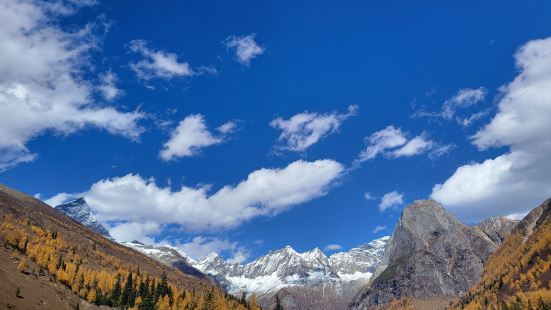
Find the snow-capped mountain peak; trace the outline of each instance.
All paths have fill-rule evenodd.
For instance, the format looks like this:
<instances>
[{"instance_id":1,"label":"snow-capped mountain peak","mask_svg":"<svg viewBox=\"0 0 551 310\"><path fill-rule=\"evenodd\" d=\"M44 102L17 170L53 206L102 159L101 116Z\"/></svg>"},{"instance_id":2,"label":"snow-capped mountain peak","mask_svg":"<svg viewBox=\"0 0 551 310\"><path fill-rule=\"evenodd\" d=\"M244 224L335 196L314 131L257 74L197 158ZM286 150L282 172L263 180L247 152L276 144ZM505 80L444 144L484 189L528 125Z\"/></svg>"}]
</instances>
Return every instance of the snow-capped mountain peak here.
<instances>
[{"instance_id":1,"label":"snow-capped mountain peak","mask_svg":"<svg viewBox=\"0 0 551 310\"><path fill-rule=\"evenodd\" d=\"M106 237L111 238L111 237L108 231L103 225L99 223L95 215L91 209L88 205L83 197L81 197L76 199L54 207L55 209L66 215L72 219L86 226L92 230Z\"/></svg>"},{"instance_id":2,"label":"snow-capped mountain peak","mask_svg":"<svg viewBox=\"0 0 551 310\"><path fill-rule=\"evenodd\" d=\"M212 253L197 261L194 266L205 273L213 275L232 293L238 293L243 292L260 294L274 292L284 287L305 286L327 283L337 286L354 282L364 285L382 260L385 247L391 237L383 237L347 251L334 254L329 257L318 247L303 253L296 252L291 246L286 246L278 250L272 251L245 265L233 264L225 260L218 254Z\"/></svg>"}]
</instances>

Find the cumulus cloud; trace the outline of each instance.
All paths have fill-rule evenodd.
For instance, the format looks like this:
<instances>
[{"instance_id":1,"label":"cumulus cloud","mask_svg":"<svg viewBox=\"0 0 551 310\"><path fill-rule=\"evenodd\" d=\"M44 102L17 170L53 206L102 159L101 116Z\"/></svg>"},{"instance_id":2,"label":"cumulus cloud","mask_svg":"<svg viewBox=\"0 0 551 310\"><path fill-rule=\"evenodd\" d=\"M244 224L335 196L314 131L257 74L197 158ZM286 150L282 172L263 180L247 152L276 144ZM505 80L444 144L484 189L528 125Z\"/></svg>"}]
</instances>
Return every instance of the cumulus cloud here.
<instances>
[{"instance_id":1,"label":"cumulus cloud","mask_svg":"<svg viewBox=\"0 0 551 310\"><path fill-rule=\"evenodd\" d=\"M139 112L121 112L112 107L96 104L92 99L93 83L84 79L84 73L81 64L87 63L87 53L94 47L97 39L89 26L74 32L69 32L59 27L59 20L65 16L73 13L79 8L73 3L52 5L46 2L27 0L21 1L8 0L0 2L0 79L0 171L14 166L20 163L34 160L37 156L27 148L27 143L34 138L46 132L68 135L86 127L97 127L112 133L135 139L143 132L137 123L144 115Z\"/></svg>"},{"instance_id":2,"label":"cumulus cloud","mask_svg":"<svg viewBox=\"0 0 551 310\"><path fill-rule=\"evenodd\" d=\"M252 33L254 34L243 36L229 36L223 43L227 49L232 49L235 53L235 58L240 64L248 66L251 60L264 53L265 51L264 47L260 46L255 40L256 34Z\"/></svg>"},{"instance_id":3,"label":"cumulus cloud","mask_svg":"<svg viewBox=\"0 0 551 310\"><path fill-rule=\"evenodd\" d=\"M497 112L493 119L472 137L473 143L481 150L497 147L508 147L508 151L494 158L488 159L482 162L469 164L459 167L452 176L442 183L434 186L432 193L432 197L463 218L469 220L479 220L494 215L503 215L526 212L551 196L551 134L551 123L548 118L551 113L551 38L529 41L515 53L516 64L520 72L513 81L501 88L502 92Z\"/></svg>"},{"instance_id":4,"label":"cumulus cloud","mask_svg":"<svg viewBox=\"0 0 551 310\"><path fill-rule=\"evenodd\" d=\"M210 237L196 236L189 242L182 243L178 242L174 245L195 260L202 258L212 253L222 254L226 254L230 256L228 260L231 263L243 263L249 256L249 251L237 242L232 242L225 239Z\"/></svg>"},{"instance_id":5,"label":"cumulus cloud","mask_svg":"<svg viewBox=\"0 0 551 310\"><path fill-rule=\"evenodd\" d=\"M202 148L213 145L222 143L225 139L226 136L234 130L236 126L234 122L228 122L222 125L217 129L220 133L220 135L213 135L208 129L204 116L197 114L192 114L183 119L170 135L170 139L163 145L163 149L160 151L159 155L163 160L168 161L181 157L188 157L197 155Z\"/></svg>"},{"instance_id":6,"label":"cumulus cloud","mask_svg":"<svg viewBox=\"0 0 551 310\"><path fill-rule=\"evenodd\" d=\"M145 244L154 244L155 242L152 236L156 235L161 232L162 229L160 224L150 221L143 221L141 222L130 222L120 223L113 225L109 227L109 232L112 237L116 240L121 241L132 241L136 240L141 242Z\"/></svg>"},{"instance_id":7,"label":"cumulus cloud","mask_svg":"<svg viewBox=\"0 0 551 310\"><path fill-rule=\"evenodd\" d=\"M335 251L343 249L341 248L343 247L339 244L329 244L323 248L325 249L323 250L328 251Z\"/></svg>"},{"instance_id":8,"label":"cumulus cloud","mask_svg":"<svg viewBox=\"0 0 551 310\"><path fill-rule=\"evenodd\" d=\"M188 77L196 74L188 62L180 62L176 54L160 50L155 50L148 48L146 40L132 40L129 45L131 51L139 54L144 58L139 61L130 63L130 67L140 79L147 80L154 78L165 79L170 79L174 77Z\"/></svg>"},{"instance_id":9,"label":"cumulus cloud","mask_svg":"<svg viewBox=\"0 0 551 310\"><path fill-rule=\"evenodd\" d=\"M59 193L45 200L44 201L44 202L52 207L55 207L76 197L75 196L74 194L63 193Z\"/></svg>"},{"instance_id":10,"label":"cumulus cloud","mask_svg":"<svg viewBox=\"0 0 551 310\"><path fill-rule=\"evenodd\" d=\"M305 112L297 114L286 120L281 118L274 119L270 124L273 128L280 129L282 132L278 139L282 144L278 147L281 149L299 152L304 151L323 138L338 131L342 123L350 117L356 114L358 107L355 105L350 105L347 112L342 114L335 112L322 114L311 112Z\"/></svg>"},{"instance_id":11,"label":"cumulus cloud","mask_svg":"<svg viewBox=\"0 0 551 310\"><path fill-rule=\"evenodd\" d=\"M339 163L332 160L318 160L313 162L295 161L284 168L276 169L263 168L250 173L246 179L235 185L228 185L211 194L208 186L194 188L183 186L175 192L169 187L158 187L154 179L144 179L138 175L131 174L121 177L100 180L92 185L86 192L77 195L84 196L90 207L97 213L98 220L111 225L110 231L121 225L126 225L115 232L128 237L130 227L132 236L151 237L143 227L152 223L161 226L169 224L176 224L186 231L208 231L233 228L244 222L260 216L272 216L285 211L296 205L306 202L326 194L330 187L340 176L345 168Z\"/></svg>"},{"instance_id":12,"label":"cumulus cloud","mask_svg":"<svg viewBox=\"0 0 551 310\"><path fill-rule=\"evenodd\" d=\"M114 73L110 71L106 73L99 76L100 82L98 89L104 99L108 101L112 101L123 94L124 92L120 89L116 87L117 77Z\"/></svg>"},{"instance_id":13,"label":"cumulus cloud","mask_svg":"<svg viewBox=\"0 0 551 310\"><path fill-rule=\"evenodd\" d=\"M378 232L386 230L388 228L384 225L378 225L380 226L376 226L373 230L372 233L378 233Z\"/></svg>"},{"instance_id":14,"label":"cumulus cloud","mask_svg":"<svg viewBox=\"0 0 551 310\"><path fill-rule=\"evenodd\" d=\"M410 157L416 155L427 153L431 157L437 157L442 155L449 151L452 145L442 145L429 139L426 134L422 134L409 139L407 134L400 129L391 125L366 137L365 140L367 145L365 149L361 152L356 160L356 164L370 160L381 154L388 158Z\"/></svg>"},{"instance_id":15,"label":"cumulus cloud","mask_svg":"<svg viewBox=\"0 0 551 310\"><path fill-rule=\"evenodd\" d=\"M475 89L471 88L459 89L455 95L445 101L442 106L442 110L438 112L417 111L413 116L416 117L422 117L441 118L447 120L455 120L460 124L464 126L468 126L485 115L489 112L478 112L466 117L457 115L458 110L459 110L475 105L480 102L484 101L488 91L484 87L480 87Z\"/></svg>"},{"instance_id":16,"label":"cumulus cloud","mask_svg":"<svg viewBox=\"0 0 551 310\"><path fill-rule=\"evenodd\" d=\"M381 211L385 211L386 209L395 207L399 206L403 204L403 194L397 192L397 191L394 191L387 193L382 197L378 206L380 210Z\"/></svg>"}]
</instances>

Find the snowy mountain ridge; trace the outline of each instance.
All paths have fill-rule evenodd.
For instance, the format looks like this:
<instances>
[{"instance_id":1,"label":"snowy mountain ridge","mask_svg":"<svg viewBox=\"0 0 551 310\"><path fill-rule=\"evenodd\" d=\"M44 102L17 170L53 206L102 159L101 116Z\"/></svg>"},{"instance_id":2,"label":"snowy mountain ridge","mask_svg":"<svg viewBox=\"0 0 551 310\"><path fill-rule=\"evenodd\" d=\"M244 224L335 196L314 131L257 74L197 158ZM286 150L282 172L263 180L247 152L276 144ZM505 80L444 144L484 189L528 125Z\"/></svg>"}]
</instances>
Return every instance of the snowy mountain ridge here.
<instances>
[{"instance_id":1,"label":"snowy mountain ridge","mask_svg":"<svg viewBox=\"0 0 551 310\"><path fill-rule=\"evenodd\" d=\"M109 233L109 232L103 225L99 223L95 215L91 209L88 205L83 197L81 197L74 200L55 206L55 209L59 211L74 220L80 223L94 231L108 238L113 239Z\"/></svg>"},{"instance_id":2,"label":"snowy mountain ridge","mask_svg":"<svg viewBox=\"0 0 551 310\"><path fill-rule=\"evenodd\" d=\"M284 287L316 285L330 283L338 286L345 283L356 281L366 283L380 263L383 257L385 247L391 237L386 236L347 251L333 254L328 257L318 248L303 253L299 253L289 246L268 253L245 265L240 265L228 262L214 252L192 264L198 269L205 273L213 276L233 294L244 292L262 294L275 292Z\"/></svg>"}]
</instances>

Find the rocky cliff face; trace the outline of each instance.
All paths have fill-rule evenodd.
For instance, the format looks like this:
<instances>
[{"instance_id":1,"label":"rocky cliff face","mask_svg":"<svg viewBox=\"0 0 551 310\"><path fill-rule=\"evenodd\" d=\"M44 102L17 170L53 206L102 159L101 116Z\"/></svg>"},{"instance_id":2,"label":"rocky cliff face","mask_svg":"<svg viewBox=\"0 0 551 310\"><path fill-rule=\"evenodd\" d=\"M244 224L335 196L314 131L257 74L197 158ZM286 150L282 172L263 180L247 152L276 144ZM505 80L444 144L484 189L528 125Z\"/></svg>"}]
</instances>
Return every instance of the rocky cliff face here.
<instances>
[{"instance_id":1,"label":"rocky cliff face","mask_svg":"<svg viewBox=\"0 0 551 310\"><path fill-rule=\"evenodd\" d=\"M497 216L499 217L493 217L488 219L477 225L477 227L481 229L491 240L500 245L511 232L518 222L517 220L513 220Z\"/></svg>"},{"instance_id":2,"label":"rocky cliff face","mask_svg":"<svg viewBox=\"0 0 551 310\"><path fill-rule=\"evenodd\" d=\"M102 225L98 221L95 215L86 202L84 198L78 198L74 200L54 207L56 210L64 214L77 222L81 223L95 232L112 239L107 229Z\"/></svg>"},{"instance_id":3,"label":"rocky cliff face","mask_svg":"<svg viewBox=\"0 0 551 310\"><path fill-rule=\"evenodd\" d=\"M482 228L468 226L462 223L433 200L419 200L404 209L395 229L381 268L371 282L359 292L350 304L351 309L371 309L386 304L394 299L408 296L418 299L438 297L454 297L464 293L479 279L482 273L484 263L499 244L488 236L496 237L495 232L499 231L502 235L496 236L500 239L506 235L507 229L495 229L488 223L482 226L489 232L484 232Z\"/></svg>"},{"instance_id":4,"label":"rocky cliff face","mask_svg":"<svg viewBox=\"0 0 551 310\"><path fill-rule=\"evenodd\" d=\"M484 272L481 279L466 295L449 309L475 309L484 304L490 304L496 309L551 309L551 300L547 296L551 296L551 289L549 281L551 277L551 271L549 267L551 260L551 198L527 214L513 229L511 233L486 264Z\"/></svg>"}]
</instances>

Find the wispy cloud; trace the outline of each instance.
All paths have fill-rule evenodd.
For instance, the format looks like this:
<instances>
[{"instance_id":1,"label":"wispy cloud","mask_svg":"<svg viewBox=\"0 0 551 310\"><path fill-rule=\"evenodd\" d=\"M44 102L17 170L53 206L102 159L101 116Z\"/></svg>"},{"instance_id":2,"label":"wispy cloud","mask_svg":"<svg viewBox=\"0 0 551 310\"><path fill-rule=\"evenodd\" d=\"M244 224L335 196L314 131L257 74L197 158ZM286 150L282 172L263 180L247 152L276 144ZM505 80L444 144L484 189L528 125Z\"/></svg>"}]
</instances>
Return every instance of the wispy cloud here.
<instances>
[{"instance_id":1,"label":"wispy cloud","mask_svg":"<svg viewBox=\"0 0 551 310\"><path fill-rule=\"evenodd\" d=\"M443 145L428 138L426 133L408 139L408 135L400 129L391 125L381 130L376 132L365 138L367 146L359 155L355 162L357 164L373 159L381 154L388 158L409 157L426 153L432 158L438 157L449 151L453 145Z\"/></svg>"},{"instance_id":2,"label":"wispy cloud","mask_svg":"<svg viewBox=\"0 0 551 310\"><path fill-rule=\"evenodd\" d=\"M278 139L282 145L277 146L278 149L300 152L304 151L325 137L337 132L344 121L356 114L358 107L355 105L350 105L347 112L342 114L335 112L322 114L313 112L306 111L295 115L288 119L278 118L274 119L270 124L273 128L280 129L282 132Z\"/></svg>"},{"instance_id":3,"label":"wispy cloud","mask_svg":"<svg viewBox=\"0 0 551 310\"><path fill-rule=\"evenodd\" d=\"M330 244L324 247L325 252L326 251L335 251L343 249L341 248L343 247L339 244Z\"/></svg>"},{"instance_id":4,"label":"wispy cloud","mask_svg":"<svg viewBox=\"0 0 551 310\"><path fill-rule=\"evenodd\" d=\"M154 78L167 79L175 77L188 77L196 74L189 63L180 61L176 54L161 50L155 50L148 48L146 40L132 40L129 45L131 51L139 54L144 58L136 62L130 63L130 67L140 79L147 80Z\"/></svg>"},{"instance_id":5,"label":"wispy cloud","mask_svg":"<svg viewBox=\"0 0 551 310\"><path fill-rule=\"evenodd\" d=\"M377 233L385 230L388 228L384 225L378 225L380 226L376 226L373 230L372 233Z\"/></svg>"},{"instance_id":6,"label":"wispy cloud","mask_svg":"<svg viewBox=\"0 0 551 310\"><path fill-rule=\"evenodd\" d=\"M414 113L412 117L421 117L438 118L446 120L454 120L458 123L464 126L468 126L488 113L484 111L477 112L469 116L461 116L457 114L459 110L478 104L480 102L484 101L487 95L487 91L483 86L478 88L466 88L458 90L456 94L443 102L441 111L435 112L420 110Z\"/></svg>"},{"instance_id":7,"label":"wispy cloud","mask_svg":"<svg viewBox=\"0 0 551 310\"><path fill-rule=\"evenodd\" d=\"M255 39L256 35L254 33L249 35L243 36L229 36L223 43L227 49L232 49L235 53L235 59L243 65L248 66L251 60L257 57L265 52L265 48L258 44Z\"/></svg>"},{"instance_id":8,"label":"wispy cloud","mask_svg":"<svg viewBox=\"0 0 551 310\"><path fill-rule=\"evenodd\" d=\"M393 191L388 193L387 193L382 197L378 206L380 211L385 211L386 209L395 207L399 206L403 204L403 194L396 192L398 191Z\"/></svg>"}]
</instances>

